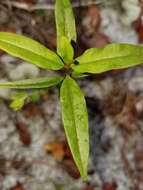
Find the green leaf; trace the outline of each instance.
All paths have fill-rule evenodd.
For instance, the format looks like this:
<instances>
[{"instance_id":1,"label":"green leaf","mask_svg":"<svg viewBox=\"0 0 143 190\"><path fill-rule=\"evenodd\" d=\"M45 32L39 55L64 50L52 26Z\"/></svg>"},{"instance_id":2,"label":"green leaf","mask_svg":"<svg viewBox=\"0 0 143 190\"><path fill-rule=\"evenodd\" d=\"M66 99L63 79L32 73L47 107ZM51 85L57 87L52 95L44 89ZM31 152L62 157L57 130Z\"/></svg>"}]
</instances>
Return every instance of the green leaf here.
<instances>
[{"instance_id":1,"label":"green leaf","mask_svg":"<svg viewBox=\"0 0 143 190\"><path fill-rule=\"evenodd\" d=\"M21 109L24 105L25 99L24 98L22 99L23 98L12 101L11 105L10 103L10 108L11 108L15 110L17 110Z\"/></svg>"},{"instance_id":2,"label":"green leaf","mask_svg":"<svg viewBox=\"0 0 143 190\"><path fill-rule=\"evenodd\" d=\"M76 31L75 20L72 8L70 1L71 0L56 0L55 14L56 20L57 37L57 48L58 54L60 51L60 40L62 36L68 37L67 38L70 43L72 40L76 42Z\"/></svg>"},{"instance_id":3,"label":"green leaf","mask_svg":"<svg viewBox=\"0 0 143 190\"><path fill-rule=\"evenodd\" d=\"M53 52L38 42L27 37L19 35L12 33L4 32L0 32L0 49L1 49L12 55L20 58L38 66L45 69L59 70L60 69L63 67L63 64L61 60L56 53Z\"/></svg>"},{"instance_id":4,"label":"green leaf","mask_svg":"<svg viewBox=\"0 0 143 190\"><path fill-rule=\"evenodd\" d=\"M40 98L40 91L38 90L34 91L32 91L29 96L30 100L30 101L35 102L37 102Z\"/></svg>"},{"instance_id":5,"label":"green leaf","mask_svg":"<svg viewBox=\"0 0 143 190\"><path fill-rule=\"evenodd\" d=\"M25 92L19 92L21 93L17 93L11 96L12 101L13 100L10 105L10 109L11 108L15 110L18 110L22 108L24 106L25 100L28 96L29 95Z\"/></svg>"},{"instance_id":6,"label":"green leaf","mask_svg":"<svg viewBox=\"0 0 143 190\"><path fill-rule=\"evenodd\" d=\"M87 178L87 168L88 164L89 148L89 144L88 123L88 118L86 104L84 97L84 96L76 82L71 78L68 75L63 82L61 88L60 96L62 111L62 117L67 138L73 157L82 177L85 181Z\"/></svg>"},{"instance_id":7,"label":"green leaf","mask_svg":"<svg viewBox=\"0 0 143 190\"><path fill-rule=\"evenodd\" d=\"M23 91L21 92L17 92L11 95L10 98L11 100L15 100L27 97L29 96L27 92Z\"/></svg>"},{"instance_id":8,"label":"green leaf","mask_svg":"<svg viewBox=\"0 0 143 190\"><path fill-rule=\"evenodd\" d=\"M88 49L90 50L85 51L85 53L76 59L76 62L80 63L77 65L72 65L73 70L78 73L100 73L111 70L117 69L121 69L130 67L143 63L143 47L138 45L120 44L112 44L108 45L104 48L98 49L94 48Z\"/></svg>"},{"instance_id":9,"label":"green leaf","mask_svg":"<svg viewBox=\"0 0 143 190\"><path fill-rule=\"evenodd\" d=\"M70 64L73 60L74 55L74 51L72 46L70 42L68 41L67 37L63 36L60 38L59 48L60 46L59 50L59 54L62 58L63 60L66 64Z\"/></svg>"},{"instance_id":10,"label":"green leaf","mask_svg":"<svg viewBox=\"0 0 143 190\"><path fill-rule=\"evenodd\" d=\"M90 76L91 74L78 73L77 73L73 71L72 73L72 77L75 78L81 78Z\"/></svg>"},{"instance_id":11,"label":"green leaf","mask_svg":"<svg viewBox=\"0 0 143 190\"><path fill-rule=\"evenodd\" d=\"M32 79L20 80L21 81L5 82L0 82L0 88L6 88L21 89L35 89L46 88L57 85L59 83L63 80L63 78L59 76L54 76L56 77L44 77Z\"/></svg>"}]
</instances>

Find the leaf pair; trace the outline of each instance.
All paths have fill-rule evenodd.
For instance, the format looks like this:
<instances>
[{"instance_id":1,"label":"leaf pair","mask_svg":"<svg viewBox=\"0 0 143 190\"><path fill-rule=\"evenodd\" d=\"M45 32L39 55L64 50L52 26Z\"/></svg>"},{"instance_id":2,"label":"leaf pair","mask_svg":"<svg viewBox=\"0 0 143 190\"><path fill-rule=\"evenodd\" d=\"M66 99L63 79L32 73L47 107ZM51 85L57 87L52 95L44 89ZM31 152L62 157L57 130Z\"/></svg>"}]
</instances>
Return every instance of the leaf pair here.
<instances>
[{"instance_id":1,"label":"leaf pair","mask_svg":"<svg viewBox=\"0 0 143 190\"><path fill-rule=\"evenodd\" d=\"M74 159L76 163L82 177L85 181L87 178L87 171L89 151L89 143L88 122L88 118L86 104L84 96L80 89L78 85L71 77L67 75L62 84L60 92L60 98L62 110L62 117L65 131L70 148ZM57 35L57 52L62 58L65 63L70 65L73 62L74 52L73 48L71 44L72 41L76 42L76 30L74 17L71 5L69 0L57 0L55 10L56 21Z\"/></svg>"},{"instance_id":2,"label":"leaf pair","mask_svg":"<svg viewBox=\"0 0 143 190\"><path fill-rule=\"evenodd\" d=\"M64 65L63 63L57 54L48 49L44 46L38 42L27 37L18 35L13 33L4 32L0 32L0 49L1 49L12 55L20 58L38 66L41 68L48 69L57 70L61 69ZM1 82L0 85L1 88L5 88L24 89L36 89L47 88L55 85L61 82L63 78L59 76L55 76L57 77L49 77L51 78L46 77L31 79L24 80L11 82ZM24 104L24 102L27 96L23 95L25 96L18 97L11 103L10 107L17 109L21 108Z\"/></svg>"}]
</instances>

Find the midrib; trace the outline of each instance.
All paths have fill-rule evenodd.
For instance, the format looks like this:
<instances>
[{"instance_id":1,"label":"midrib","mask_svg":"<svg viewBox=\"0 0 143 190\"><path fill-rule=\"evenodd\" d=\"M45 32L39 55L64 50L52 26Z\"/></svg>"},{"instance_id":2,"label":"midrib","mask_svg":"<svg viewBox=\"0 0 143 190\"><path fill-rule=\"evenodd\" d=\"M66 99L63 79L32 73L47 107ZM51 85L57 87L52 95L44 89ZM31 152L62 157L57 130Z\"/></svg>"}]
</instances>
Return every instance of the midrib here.
<instances>
[{"instance_id":1,"label":"midrib","mask_svg":"<svg viewBox=\"0 0 143 190\"><path fill-rule=\"evenodd\" d=\"M72 98L73 99L71 90L69 87L68 94L69 98L70 96L69 100L72 110L71 110L73 118L75 118L73 120L74 122L76 134L77 141L78 141L78 137L76 127L75 117L74 110L72 102ZM81 154L79 145L77 142L78 146L78 149L80 154ZM82 160L80 155L80 161L82 164ZM83 167L81 166L82 167L82 171L84 171ZM70 84L69 85L70 87Z\"/></svg>"}]
</instances>

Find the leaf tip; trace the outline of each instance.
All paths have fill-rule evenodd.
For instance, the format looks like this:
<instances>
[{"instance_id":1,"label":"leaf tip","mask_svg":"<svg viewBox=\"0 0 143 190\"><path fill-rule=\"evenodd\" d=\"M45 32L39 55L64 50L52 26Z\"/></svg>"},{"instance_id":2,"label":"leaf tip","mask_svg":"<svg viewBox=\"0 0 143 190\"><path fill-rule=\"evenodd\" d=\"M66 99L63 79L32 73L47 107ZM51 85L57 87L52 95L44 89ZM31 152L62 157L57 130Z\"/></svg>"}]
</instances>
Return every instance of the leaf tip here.
<instances>
[{"instance_id":1,"label":"leaf tip","mask_svg":"<svg viewBox=\"0 0 143 190\"><path fill-rule=\"evenodd\" d=\"M83 181L86 182L88 181L88 177L87 172L83 174L81 174L81 176Z\"/></svg>"}]
</instances>

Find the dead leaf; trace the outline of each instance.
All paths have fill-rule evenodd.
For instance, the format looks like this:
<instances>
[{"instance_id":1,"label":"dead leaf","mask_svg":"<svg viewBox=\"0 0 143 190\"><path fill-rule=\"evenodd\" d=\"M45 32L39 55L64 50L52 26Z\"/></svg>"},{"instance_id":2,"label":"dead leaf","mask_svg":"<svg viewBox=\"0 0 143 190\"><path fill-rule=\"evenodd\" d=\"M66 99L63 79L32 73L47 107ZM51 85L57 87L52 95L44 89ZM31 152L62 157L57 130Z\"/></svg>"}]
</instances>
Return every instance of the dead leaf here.
<instances>
[{"instance_id":1,"label":"dead leaf","mask_svg":"<svg viewBox=\"0 0 143 190\"><path fill-rule=\"evenodd\" d=\"M21 184L17 184L16 186L10 189L11 190L26 190Z\"/></svg>"},{"instance_id":2,"label":"dead leaf","mask_svg":"<svg viewBox=\"0 0 143 190\"><path fill-rule=\"evenodd\" d=\"M97 33L93 33L95 34L91 36L87 39L86 45L87 43L87 48L93 48L91 47L101 48L105 47L108 43L109 44L110 41L108 37L104 34L100 32L95 32Z\"/></svg>"},{"instance_id":3,"label":"dead leaf","mask_svg":"<svg viewBox=\"0 0 143 190\"><path fill-rule=\"evenodd\" d=\"M117 185L114 181L113 183L104 183L102 190L117 190Z\"/></svg>"},{"instance_id":4,"label":"dead leaf","mask_svg":"<svg viewBox=\"0 0 143 190\"><path fill-rule=\"evenodd\" d=\"M94 187L93 187L89 185L88 185L82 189L80 190L94 190Z\"/></svg>"},{"instance_id":5,"label":"dead leaf","mask_svg":"<svg viewBox=\"0 0 143 190\"><path fill-rule=\"evenodd\" d=\"M104 110L105 114L112 115L110 116L115 117L122 112L126 99L126 93L125 88L122 88L122 84L117 80L115 78L113 85L113 87L108 95L106 96L104 104ZM112 74L114 74L110 72L110 76Z\"/></svg>"},{"instance_id":6,"label":"dead leaf","mask_svg":"<svg viewBox=\"0 0 143 190\"><path fill-rule=\"evenodd\" d=\"M134 94L130 93L128 93L126 98L122 111L116 116L116 120L119 124L121 128L125 130L130 134L131 134L137 130L137 124L136 126L137 116L137 111L135 106L136 104L137 98Z\"/></svg>"},{"instance_id":7,"label":"dead leaf","mask_svg":"<svg viewBox=\"0 0 143 190\"><path fill-rule=\"evenodd\" d=\"M53 155L53 156L57 161L61 161L62 168L67 171L67 173L71 176L76 179L80 177L79 171L78 170L73 159L71 152L68 145L66 141L57 141L49 143L44 146L45 151Z\"/></svg>"},{"instance_id":8,"label":"dead leaf","mask_svg":"<svg viewBox=\"0 0 143 190\"><path fill-rule=\"evenodd\" d=\"M29 4L31 4L35 1L33 0L20 0L20 2L23 2Z\"/></svg>"},{"instance_id":9,"label":"dead leaf","mask_svg":"<svg viewBox=\"0 0 143 190\"><path fill-rule=\"evenodd\" d=\"M90 21L91 27L93 27L96 31L98 27L99 28L101 21L100 13L99 10L96 5L91 5L93 6L89 6L87 13L87 16L90 17Z\"/></svg>"},{"instance_id":10,"label":"dead leaf","mask_svg":"<svg viewBox=\"0 0 143 190\"><path fill-rule=\"evenodd\" d=\"M17 123L16 125L17 131L18 129L20 139L22 143L26 146L29 146L31 143L31 134L29 132L28 127L25 123L19 122L21 123Z\"/></svg>"},{"instance_id":11,"label":"dead leaf","mask_svg":"<svg viewBox=\"0 0 143 190\"><path fill-rule=\"evenodd\" d=\"M54 157L55 159L59 161L63 160L63 159L65 155L65 146L64 142L57 142L59 141L55 142L49 143L44 146L44 148L47 153L51 153Z\"/></svg>"},{"instance_id":12,"label":"dead leaf","mask_svg":"<svg viewBox=\"0 0 143 190\"><path fill-rule=\"evenodd\" d=\"M143 148L142 150L136 149L135 154L134 152L134 157L137 170L142 172L141 173L143 172Z\"/></svg>"},{"instance_id":13,"label":"dead leaf","mask_svg":"<svg viewBox=\"0 0 143 190\"><path fill-rule=\"evenodd\" d=\"M35 104L33 103L29 103L31 104L28 104L25 106L23 112L24 110L24 115L27 117L39 116L43 116L43 113L41 108Z\"/></svg>"},{"instance_id":14,"label":"dead leaf","mask_svg":"<svg viewBox=\"0 0 143 190\"><path fill-rule=\"evenodd\" d=\"M41 99L44 101L48 101L49 97L47 94L45 94L41 96Z\"/></svg>"},{"instance_id":15,"label":"dead leaf","mask_svg":"<svg viewBox=\"0 0 143 190\"><path fill-rule=\"evenodd\" d=\"M139 43L143 43L143 22L141 18L140 18L133 23L133 27L134 27L138 35L138 41Z\"/></svg>"},{"instance_id":16,"label":"dead leaf","mask_svg":"<svg viewBox=\"0 0 143 190\"><path fill-rule=\"evenodd\" d=\"M80 174L73 160L67 159L66 161L65 159L62 165L64 170L66 170L68 174L72 177L76 179L80 178Z\"/></svg>"}]
</instances>

